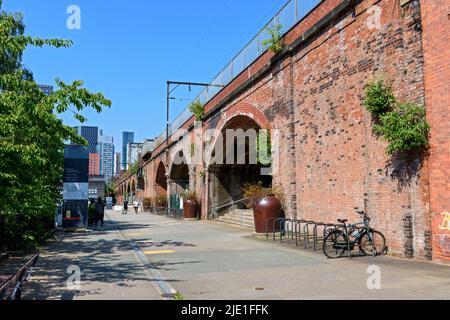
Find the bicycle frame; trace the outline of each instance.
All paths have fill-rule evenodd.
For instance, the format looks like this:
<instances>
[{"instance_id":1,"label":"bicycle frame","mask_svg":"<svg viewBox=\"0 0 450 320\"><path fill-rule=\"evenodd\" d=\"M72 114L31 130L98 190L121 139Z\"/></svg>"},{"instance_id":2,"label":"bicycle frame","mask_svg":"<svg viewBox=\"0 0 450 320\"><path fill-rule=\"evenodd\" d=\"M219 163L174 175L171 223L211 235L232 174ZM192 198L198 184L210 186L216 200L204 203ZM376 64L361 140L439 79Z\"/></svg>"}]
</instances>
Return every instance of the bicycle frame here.
<instances>
[{"instance_id":1,"label":"bicycle frame","mask_svg":"<svg viewBox=\"0 0 450 320\"><path fill-rule=\"evenodd\" d=\"M343 223L341 227L342 229L343 236L346 240L346 244L336 242L336 246L342 249L347 250L349 256L351 259L351 251L357 243L358 244L364 234L368 233L367 234L374 250L375 253L376 250L371 231L372 230L369 225L371 220L367 217L364 217L364 220L360 222L352 224L347 224ZM357 235L353 241L350 240L350 237L355 230L359 231ZM364 227L357 227L362 225Z\"/></svg>"}]
</instances>

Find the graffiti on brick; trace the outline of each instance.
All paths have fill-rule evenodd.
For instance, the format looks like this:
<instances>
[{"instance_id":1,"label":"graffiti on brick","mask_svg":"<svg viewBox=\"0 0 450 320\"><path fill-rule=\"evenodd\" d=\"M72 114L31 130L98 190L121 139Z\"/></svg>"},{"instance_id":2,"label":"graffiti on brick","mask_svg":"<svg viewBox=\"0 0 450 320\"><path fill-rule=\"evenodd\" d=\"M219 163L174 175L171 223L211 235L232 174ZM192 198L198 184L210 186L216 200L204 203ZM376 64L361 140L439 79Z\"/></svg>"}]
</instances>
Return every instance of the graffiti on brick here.
<instances>
[{"instance_id":1,"label":"graffiti on brick","mask_svg":"<svg viewBox=\"0 0 450 320\"><path fill-rule=\"evenodd\" d=\"M440 214L443 216L442 224L440 226L439 224L439 229L442 230L450 231L450 212L444 212Z\"/></svg>"}]
</instances>

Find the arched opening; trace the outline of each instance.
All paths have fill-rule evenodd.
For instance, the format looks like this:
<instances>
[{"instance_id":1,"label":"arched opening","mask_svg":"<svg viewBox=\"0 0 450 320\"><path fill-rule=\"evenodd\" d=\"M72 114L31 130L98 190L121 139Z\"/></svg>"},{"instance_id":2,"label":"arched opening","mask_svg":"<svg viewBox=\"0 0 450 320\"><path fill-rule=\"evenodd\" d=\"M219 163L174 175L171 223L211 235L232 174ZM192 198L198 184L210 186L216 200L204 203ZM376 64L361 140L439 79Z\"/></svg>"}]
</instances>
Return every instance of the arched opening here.
<instances>
[{"instance_id":1,"label":"arched opening","mask_svg":"<svg viewBox=\"0 0 450 320\"><path fill-rule=\"evenodd\" d=\"M170 171L170 183L169 187L170 193L170 209L178 212L175 213L181 213L182 206L181 199L185 193L185 192L189 191L189 168L185 157L182 151L179 151L175 158Z\"/></svg>"},{"instance_id":2,"label":"arched opening","mask_svg":"<svg viewBox=\"0 0 450 320\"><path fill-rule=\"evenodd\" d=\"M160 162L157 169L155 181L155 195L159 195L159 196L163 195L167 195L167 184L166 169L163 163L164 162Z\"/></svg>"},{"instance_id":3,"label":"arched opening","mask_svg":"<svg viewBox=\"0 0 450 320\"><path fill-rule=\"evenodd\" d=\"M211 160L208 167L209 175L208 183L210 208L215 210L208 210L210 214L223 214L233 209L244 209L246 204L242 188L246 183L255 184L261 182L263 187L272 187L272 176L263 174L261 169L265 166L258 161L257 152L257 141L261 128L257 122L248 116L238 115L229 120L224 126L221 131L222 135L217 138L211 155ZM222 149L222 155L218 154ZM229 129L233 130L227 133Z\"/></svg>"},{"instance_id":4,"label":"arched opening","mask_svg":"<svg viewBox=\"0 0 450 320\"><path fill-rule=\"evenodd\" d=\"M145 180L144 175L145 177L145 172L143 168L140 168L137 173L137 183L136 188L139 190L144 190L145 188Z\"/></svg>"}]
</instances>

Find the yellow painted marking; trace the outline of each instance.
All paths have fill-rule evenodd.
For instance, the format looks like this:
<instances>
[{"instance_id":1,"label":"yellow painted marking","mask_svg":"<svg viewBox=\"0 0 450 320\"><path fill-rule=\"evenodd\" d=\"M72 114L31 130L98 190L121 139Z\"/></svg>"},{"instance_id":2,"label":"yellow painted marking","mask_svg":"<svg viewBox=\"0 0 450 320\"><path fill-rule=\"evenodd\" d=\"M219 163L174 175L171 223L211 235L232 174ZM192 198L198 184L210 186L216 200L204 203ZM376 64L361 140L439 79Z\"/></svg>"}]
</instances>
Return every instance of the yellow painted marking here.
<instances>
[{"instance_id":1,"label":"yellow painted marking","mask_svg":"<svg viewBox=\"0 0 450 320\"><path fill-rule=\"evenodd\" d=\"M173 250L151 250L149 251L144 251L144 254L147 255L162 254L166 254L175 253L175 251Z\"/></svg>"}]
</instances>

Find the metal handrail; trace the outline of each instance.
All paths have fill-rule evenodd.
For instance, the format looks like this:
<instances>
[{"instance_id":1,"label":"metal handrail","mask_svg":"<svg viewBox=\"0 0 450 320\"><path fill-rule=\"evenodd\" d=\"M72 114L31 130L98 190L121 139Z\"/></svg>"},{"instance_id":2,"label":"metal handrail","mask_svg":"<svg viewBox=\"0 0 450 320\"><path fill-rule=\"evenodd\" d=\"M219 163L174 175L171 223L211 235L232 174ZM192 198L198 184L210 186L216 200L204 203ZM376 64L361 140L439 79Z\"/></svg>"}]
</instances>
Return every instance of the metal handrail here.
<instances>
[{"instance_id":1,"label":"metal handrail","mask_svg":"<svg viewBox=\"0 0 450 320\"><path fill-rule=\"evenodd\" d=\"M283 36L294 26L316 8L323 0L289 0L261 30L244 46L218 74L210 83L194 100L205 104L214 98L224 87L230 83L268 50L261 43L267 39L267 35L266 28L271 25L277 23L281 23L283 27L281 31L281 36ZM189 110L189 104L169 126L169 136L191 118L193 114ZM166 129L155 140L155 149L161 145L166 139ZM211 85L222 85L221 89ZM239 64L241 56L243 61Z\"/></svg>"},{"instance_id":2,"label":"metal handrail","mask_svg":"<svg viewBox=\"0 0 450 320\"><path fill-rule=\"evenodd\" d=\"M249 197L247 197L237 200L224 204L210 208L214 212L212 216L213 216L213 220L215 217L217 213L218 215L218 210L223 208L226 207L231 206L235 204L240 203L249 199ZM242 213L241 215L241 225L242 223Z\"/></svg>"}]
</instances>

